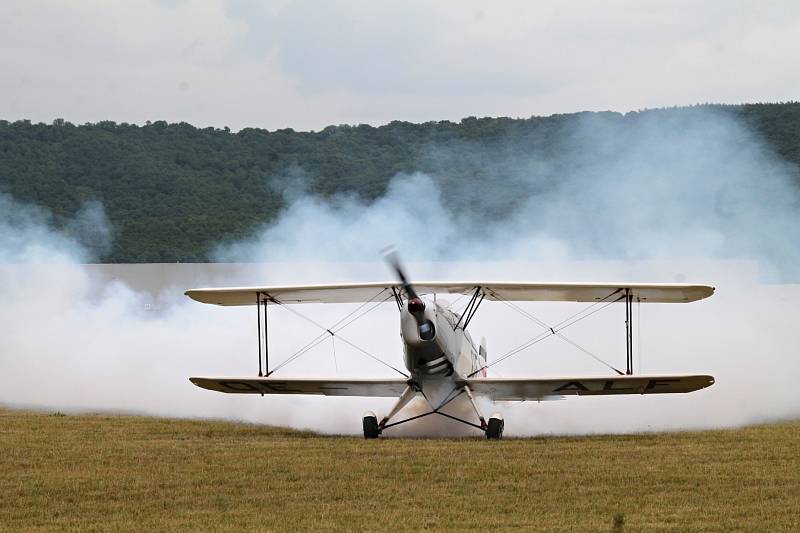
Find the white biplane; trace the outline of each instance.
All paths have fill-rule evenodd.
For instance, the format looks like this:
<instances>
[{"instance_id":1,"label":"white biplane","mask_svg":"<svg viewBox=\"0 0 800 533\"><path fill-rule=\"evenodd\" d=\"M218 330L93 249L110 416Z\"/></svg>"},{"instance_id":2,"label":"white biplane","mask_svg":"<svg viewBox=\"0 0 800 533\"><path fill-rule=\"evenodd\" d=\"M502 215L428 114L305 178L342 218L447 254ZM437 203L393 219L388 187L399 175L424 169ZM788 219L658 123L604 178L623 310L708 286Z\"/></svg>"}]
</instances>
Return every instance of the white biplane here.
<instances>
[{"instance_id":1,"label":"white biplane","mask_svg":"<svg viewBox=\"0 0 800 533\"><path fill-rule=\"evenodd\" d=\"M709 375L633 375L633 303L686 303L708 298L715 290L707 285L671 284L461 282L409 282L396 256L390 254L388 258L400 282L357 283L345 284L191 289L184 294L199 302L227 306L256 305L258 319L259 377L191 377L190 382L205 389L234 394L292 394L343 396L397 397L396 404L380 419L370 411L363 416L363 434L366 439L377 438L385 429L430 415L440 415L482 430L488 439L501 439L505 421L498 412L486 419L474 399L477 395L495 402L558 399L566 395L601 395L687 393L714 385L714 378ZM466 329L483 300L502 301L526 313L512 302L527 301L587 302L591 305L556 325L548 325L528 315L539 323L543 331L524 346L529 346L551 335L556 335L570 342L560 331L602 308L615 303L624 303L628 368L623 372L604 362L615 374L601 377L520 378L488 378L486 369L520 350L514 351L489 364L484 341L477 347ZM272 305L291 307L301 303L361 303L360 307L329 329L309 319L323 330L323 334L305 348L331 334L399 373L403 377L383 379L280 379L269 370L267 308ZM338 326L372 306L394 300L399 311L406 373L341 337ZM462 394L467 397L477 419L477 423L446 413L443 408ZM399 420L392 420L416 395L421 395L431 408L425 413ZM460 315L436 301L436 294L469 296L469 302ZM262 350L266 367L262 373Z\"/></svg>"}]
</instances>

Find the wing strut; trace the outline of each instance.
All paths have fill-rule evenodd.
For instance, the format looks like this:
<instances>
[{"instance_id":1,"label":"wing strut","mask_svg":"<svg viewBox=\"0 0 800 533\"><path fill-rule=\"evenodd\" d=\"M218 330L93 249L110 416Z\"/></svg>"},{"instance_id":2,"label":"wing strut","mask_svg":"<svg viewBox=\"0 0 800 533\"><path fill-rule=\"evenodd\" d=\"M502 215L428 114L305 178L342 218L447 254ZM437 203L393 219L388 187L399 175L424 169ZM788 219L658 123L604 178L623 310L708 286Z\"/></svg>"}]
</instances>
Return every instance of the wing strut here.
<instances>
[{"instance_id":1,"label":"wing strut","mask_svg":"<svg viewBox=\"0 0 800 533\"><path fill-rule=\"evenodd\" d=\"M269 361L268 354L269 356L268 333L268 300L264 298L263 302L264 314L264 341L265 363L265 374L268 378L272 372L269 369Z\"/></svg>"},{"instance_id":2,"label":"wing strut","mask_svg":"<svg viewBox=\"0 0 800 533\"><path fill-rule=\"evenodd\" d=\"M256 307L257 311L258 331L258 376L261 377L263 376L262 369L262 345L261 322L261 318L260 311L261 303L260 292L256 292Z\"/></svg>"},{"instance_id":3,"label":"wing strut","mask_svg":"<svg viewBox=\"0 0 800 533\"><path fill-rule=\"evenodd\" d=\"M480 286L477 286L468 304L455 326L453 327L454 331L458 329L462 321L466 316L466 319L460 329L465 330L476 312L478 308L484 299L485 295L482 291Z\"/></svg>"},{"instance_id":4,"label":"wing strut","mask_svg":"<svg viewBox=\"0 0 800 533\"><path fill-rule=\"evenodd\" d=\"M397 291L395 287L391 287L391 289L399 311L403 311L402 310L403 305L402 300Z\"/></svg>"},{"instance_id":5,"label":"wing strut","mask_svg":"<svg viewBox=\"0 0 800 533\"><path fill-rule=\"evenodd\" d=\"M258 376L261 377L263 376L262 369L262 344L261 327L260 304L261 306L260 298L260 294L258 291L256 294L257 324L258 332Z\"/></svg>"},{"instance_id":6,"label":"wing strut","mask_svg":"<svg viewBox=\"0 0 800 533\"><path fill-rule=\"evenodd\" d=\"M626 333L626 375L633 375L633 315L632 308L633 296L629 288L625 288L625 307L626 317L625 321Z\"/></svg>"},{"instance_id":7,"label":"wing strut","mask_svg":"<svg viewBox=\"0 0 800 533\"><path fill-rule=\"evenodd\" d=\"M260 292L256 292L256 303L258 326L258 377L269 377L271 373L269 369L268 344L268 324L267 320L269 296ZM263 343L264 363L264 371L262 374L262 345ZM262 334L262 329L261 306L263 303L263 337Z\"/></svg>"}]
</instances>

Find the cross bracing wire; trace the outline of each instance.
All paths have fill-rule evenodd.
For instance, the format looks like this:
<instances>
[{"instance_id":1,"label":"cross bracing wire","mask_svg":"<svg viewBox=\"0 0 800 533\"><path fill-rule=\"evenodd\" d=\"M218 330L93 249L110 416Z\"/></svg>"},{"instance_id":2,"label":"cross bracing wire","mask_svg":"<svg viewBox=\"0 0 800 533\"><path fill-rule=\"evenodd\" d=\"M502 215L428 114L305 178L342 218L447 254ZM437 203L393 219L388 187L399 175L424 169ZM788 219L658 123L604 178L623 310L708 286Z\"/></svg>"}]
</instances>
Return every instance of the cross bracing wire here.
<instances>
[{"instance_id":1,"label":"cross bracing wire","mask_svg":"<svg viewBox=\"0 0 800 533\"><path fill-rule=\"evenodd\" d=\"M606 301L621 291L618 289L600 300L566 318L552 327L537 318L530 313L511 302L501 297L492 291L489 291L495 299L508 306L543 328L545 331L503 354L492 362L480 368L471 374L470 377L503 361L529 348L551 336L557 336L612 370L620 375L624 373L559 332L621 300L624 296L610 301Z\"/></svg>"},{"instance_id":2,"label":"cross bracing wire","mask_svg":"<svg viewBox=\"0 0 800 533\"><path fill-rule=\"evenodd\" d=\"M323 330L320 334L305 345L276 367L275 370L279 369L308 351L315 347L336 331L340 331L368 313L376 307L390 298L377 302L374 306L363 312L345 324L342 323L376 300L386 289L382 289L377 295L366 301L338 321L329 328L326 328L312 319L277 301L273 300L274 301L296 315L311 323L317 327Z\"/></svg>"},{"instance_id":3,"label":"cross bracing wire","mask_svg":"<svg viewBox=\"0 0 800 533\"><path fill-rule=\"evenodd\" d=\"M377 294L328 328L316 321L291 307L273 299L272 301L286 309L290 312L321 329L321 333L299 350L275 367L273 373L301 356L325 340L328 336L335 337L342 341L366 356L397 372L405 377L410 377L405 373L340 335L340 331L394 297L391 293L381 300L375 301L388 290L384 288ZM369 303L373 306L363 310Z\"/></svg>"}]
</instances>

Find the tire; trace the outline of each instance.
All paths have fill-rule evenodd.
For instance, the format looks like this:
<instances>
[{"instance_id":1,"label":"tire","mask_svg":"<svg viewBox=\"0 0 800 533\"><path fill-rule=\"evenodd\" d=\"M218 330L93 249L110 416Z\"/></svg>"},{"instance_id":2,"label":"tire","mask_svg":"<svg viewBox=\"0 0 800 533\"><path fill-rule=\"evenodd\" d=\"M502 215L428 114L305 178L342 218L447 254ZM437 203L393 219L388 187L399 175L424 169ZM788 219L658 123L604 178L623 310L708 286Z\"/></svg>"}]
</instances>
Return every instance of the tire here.
<instances>
[{"instance_id":1,"label":"tire","mask_svg":"<svg viewBox=\"0 0 800 533\"><path fill-rule=\"evenodd\" d=\"M504 428L504 422L503 418L497 415L493 415L489 420L486 431L486 435L487 439L492 440L501 440Z\"/></svg>"},{"instance_id":2,"label":"tire","mask_svg":"<svg viewBox=\"0 0 800 533\"><path fill-rule=\"evenodd\" d=\"M380 433L380 429L378 424L377 417L373 414L368 414L363 417L363 431L365 439L375 439L379 437Z\"/></svg>"}]
</instances>

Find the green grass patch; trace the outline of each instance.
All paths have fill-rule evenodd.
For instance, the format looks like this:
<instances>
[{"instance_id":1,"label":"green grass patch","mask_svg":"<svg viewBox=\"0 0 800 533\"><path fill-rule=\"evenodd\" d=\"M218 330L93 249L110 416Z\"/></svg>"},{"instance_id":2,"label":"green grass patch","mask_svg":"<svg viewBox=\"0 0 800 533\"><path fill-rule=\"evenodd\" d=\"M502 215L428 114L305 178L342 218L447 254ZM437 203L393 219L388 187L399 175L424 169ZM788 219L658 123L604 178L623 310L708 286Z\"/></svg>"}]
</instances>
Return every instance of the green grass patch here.
<instances>
[{"instance_id":1,"label":"green grass patch","mask_svg":"<svg viewBox=\"0 0 800 533\"><path fill-rule=\"evenodd\" d=\"M160 530L174 529L301 530L486 530L490 529L560 531L800 531L800 421L733 430L633 435L518 439L490 442L480 439L381 439L373 442L351 437L332 437L263 426L219 422L102 415L66 415L0 409L0 525L3 529Z\"/></svg>"}]
</instances>

